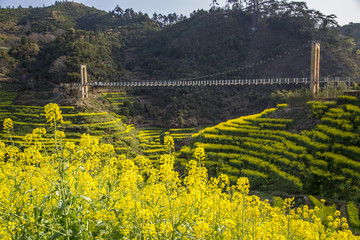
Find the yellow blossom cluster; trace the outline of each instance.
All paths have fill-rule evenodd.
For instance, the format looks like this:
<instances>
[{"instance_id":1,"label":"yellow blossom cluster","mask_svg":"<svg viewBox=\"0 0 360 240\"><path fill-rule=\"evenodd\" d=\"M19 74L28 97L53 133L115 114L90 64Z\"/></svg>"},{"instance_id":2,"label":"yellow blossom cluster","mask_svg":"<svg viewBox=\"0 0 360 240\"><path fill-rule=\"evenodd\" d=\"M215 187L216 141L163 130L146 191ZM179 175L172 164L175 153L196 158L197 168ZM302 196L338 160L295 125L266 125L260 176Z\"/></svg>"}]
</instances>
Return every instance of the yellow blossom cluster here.
<instances>
[{"instance_id":1,"label":"yellow blossom cluster","mask_svg":"<svg viewBox=\"0 0 360 240\"><path fill-rule=\"evenodd\" d=\"M50 103L46 105L45 105L44 109L45 113L45 116L47 120L51 125L56 124L56 122L60 122L61 123L63 122L63 118L61 112L61 111L58 105L54 103Z\"/></svg>"},{"instance_id":2,"label":"yellow blossom cluster","mask_svg":"<svg viewBox=\"0 0 360 240\"><path fill-rule=\"evenodd\" d=\"M174 151L175 150L173 137L168 135L164 137L164 144L170 153Z\"/></svg>"},{"instance_id":3,"label":"yellow blossom cluster","mask_svg":"<svg viewBox=\"0 0 360 240\"><path fill-rule=\"evenodd\" d=\"M13 129L13 123L11 119L12 118L5 118L3 124L3 129L4 131L8 131Z\"/></svg>"},{"instance_id":4,"label":"yellow blossom cluster","mask_svg":"<svg viewBox=\"0 0 360 240\"><path fill-rule=\"evenodd\" d=\"M155 168L147 157L139 156L133 159L115 155L113 146L109 144L101 144L97 138L84 134L79 145L61 140L57 149L46 149L40 144L31 144L27 147L20 148L0 142L0 239L265 239L358 239L349 229L345 219L340 217L340 212L335 212L327 227L323 225L317 214L318 209L310 209L306 206L294 209L294 199L286 199L283 208L275 208L255 195L249 195L249 182L247 178L239 178L236 185L230 186L228 177L224 175L209 179L206 169L201 162L204 158L204 149L196 149L196 159L188 163L186 176L181 178L174 168L175 155L169 154L161 156L159 168ZM40 142L45 130L37 129L29 137L32 143ZM58 132L56 137L65 138L64 132Z\"/></svg>"}]
</instances>

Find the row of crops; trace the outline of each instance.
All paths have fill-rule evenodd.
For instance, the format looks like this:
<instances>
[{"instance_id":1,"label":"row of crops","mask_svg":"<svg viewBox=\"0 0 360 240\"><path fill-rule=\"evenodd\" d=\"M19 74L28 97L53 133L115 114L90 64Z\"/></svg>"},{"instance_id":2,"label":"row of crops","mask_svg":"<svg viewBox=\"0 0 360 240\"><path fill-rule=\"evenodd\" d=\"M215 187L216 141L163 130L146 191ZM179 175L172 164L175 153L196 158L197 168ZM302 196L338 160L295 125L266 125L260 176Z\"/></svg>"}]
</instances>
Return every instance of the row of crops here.
<instances>
[{"instance_id":1,"label":"row of crops","mask_svg":"<svg viewBox=\"0 0 360 240\"><path fill-rule=\"evenodd\" d=\"M94 136L97 136L103 142L109 142L113 143L117 153L131 153L134 147L137 147L136 133L134 130L134 125L128 125L123 123L124 117L113 112L80 112L73 106L60 106L64 121L59 128L66 133L66 141L75 142L79 142L80 138L83 133L89 133ZM16 93L2 91L0 94L1 98L0 109L0 121L2 121L6 118L11 118L14 125L14 134L9 138L5 132L0 133L0 139L5 142L9 143L9 142L17 144L24 147L28 142L25 135L29 133L35 128L47 128L50 126L46 122L44 111L44 107L40 106L32 106L14 105L13 102L16 97ZM52 147L53 143L45 139L45 145Z\"/></svg>"},{"instance_id":2,"label":"row of crops","mask_svg":"<svg viewBox=\"0 0 360 240\"><path fill-rule=\"evenodd\" d=\"M128 125L124 123L125 116L116 114L115 112L121 112L123 107L133 100L131 97L127 97L125 92L111 92L100 94L107 99L111 106L112 112L80 112L73 106L62 106L60 107L64 121L60 128L66 133L66 141L79 142L80 138L83 133L89 133L100 138L102 142L109 142L113 144L117 153L134 155L139 153L143 153L151 159L155 161L159 159L160 155L166 152L163 142L164 136L171 135L174 140L176 145L181 145L182 142L193 134L196 128L175 129L145 128L137 132L134 125ZM45 118L44 109L42 106L26 106L14 105L13 102L16 97L16 93L1 91L0 118L0 122L9 117L13 120L14 126L14 134L10 140L5 132L0 133L0 138L5 142L10 142L21 145L26 145L27 141L25 138L27 133L31 132L34 128L41 127L46 128L48 125ZM51 147L53 143L45 140L45 144Z\"/></svg>"},{"instance_id":3,"label":"row of crops","mask_svg":"<svg viewBox=\"0 0 360 240\"><path fill-rule=\"evenodd\" d=\"M192 156L195 148L204 147L206 154L205 165L211 175L216 176L222 173L226 173L233 182L239 177L244 176L249 178L252 188L261 191L280 191L290 193L305 193L335 199L351 200L358 204L360 200L360 114L359 101L356 97L340 96L337 101L321 102L308 102L307 110L310 118L317 118L321 121L314 128L298 133L289 131L297 119L284 119L272 117L277 116L288 109L279 108L269 109L259 114L233 119L205 129L193 135L193 145L182 148L179 153L179 162L183 167Z\"/></svg>"},{"instance_id":4,"label":"row of crops","mask_svg":"<svg viewBox=\"0 0 360 240\"><path fill-rule=\"evenodd\" d=\"M164 136L168 135L172 136L177 146L181 145L182 142L193 134L196 128L174 129L146 128L136 131L134 125L124 123L125 116L114 113L120 111L124 103L132 101L131 97L127 97L125 92L112 92L100 94L109 101L112 110L118 110L114 112L80 112L73 106L61 106L63 121L61 128L66 134L66 141L75 142L79 142L80 138L83 133L89 133L100 138L102 142L108 142L113 144L117 153L131 155L135 156L136 154L143 153L151 159L155 161L159 159L160 155L167 152L163 143ZM49 126L46 122L43 106L26 106L14 105L13 102L16 97L16 93L1 91L0 117L0 122L9 117L13 120L14 128L14 133L10 140L5 132L0 133L0 139L5 142L9 142L24 146L29 143L26 139L26 134L31 132L35 127L46 128ZM44 140L47 146L52 147L53 142Z\"/></svg>"},{"instance_id":5,"label":"row of crops","mask_svg":"<svg viewBox=\"0 0 360 240\"><path fill-rule=\"evenodd\" d=\"M190 138L196 130L195 128L168 129L150 127L148 128L144 128L138 131L138 137L140 141L140 146L143 151L144 155L145 155L150 159L157 162L162 154L168 153L168 150L164 144L164 136L171 136L174 140L176 147L183 143L186 139Z\"/></svg>"},{"instance_id":6,"label":"row of crops","mask_svg":"<svg viewBox=\"0 0 360 240\"><path fill-rule=\"evenodd\" d=\"M299 134L291 133L285 130L295 121L291 119L276 119L268 117L273 112L282 110L270 109L260 114L240 118L222 123L214 127L204 129L194 136L197 140L192 149L188 146L179 151L184 165L195 147L199 146L204 147L208 155L207 166L213 175L225 172L234 179L240 176L246 176L253 180L253 186L267 188L280 181L287 189L296 192L311 187L312 193L319 194L322 185L316 184L318 193L309 181L329 184L333 181L339 181L341 186L347 186L351 181L350 188L357 192L357 184L360 179L358 159L360 155L358 128L359 128L359 108L356 104L357 99L339 99L344 102L340 105L334 102L310 102L309 107L312 115L321 118L321 123L313 130ZM114 113L103 112L97 113L87 113L77 112L73 106L62 106L64 121L62 125L68 141L78 142L82 133L86 132L99 137L105 141L114 142L119 153L125 153L128 146L134 138L134 126L121 123L122 117ZM42 107L36 106L22 106L10 104L17 94L3 91L0 109L0 120L10 116L13 120L15 134L11 140L6 138L5 133L0 135L5 142L11 141L20 144L25 144L24 137L36 127L47 127ZM165 135L171 135L177 144L189 137L196 129L171 129L167 130L152 128L142 129L138 134L140 141L140 147L150 159L154 160L167 151L163 145L163 139ZM115 97L125 95L121 92L106 94L108 98L123 101L126 97ZM267 184L263 184L265 178Z\"/></svg>"},{"instance_id":7,"label":"row of crops","mask_svg":"<svg viewBox=\"0 0 360 240\"><path fill-rule=\"evenodd\" d=\"M112 111L123 115L129 115L129 109L130 105L134 103L134 102L133 98L126 95L126 92L104 92L106 93L101 93L101 94L105 99L109 101L111 107L110 108Z\"/></svg>"},{"instance_id":8,"label":"row of crops","mask_svg":"<svg viewBox=\"0 0 360 240\"><path fill-rule=\"evenodd\" d=\"M176 147L177 146L181 145L185 139L189 138L197 130L194 128L168 129L152 127L149 127L140 129L137 134L140 144L139 148L142 153L154 162L158 162L162 154L168 153L168 149L164 145L164 136L170 136L174 139ZM115 112L127 115L129 114L130 105L134 103L134 99L126 95L126 92L109 92L105 93L102 93L102 96L108 100L111 106L111 109Z\"/></svg>"}]
</instances>

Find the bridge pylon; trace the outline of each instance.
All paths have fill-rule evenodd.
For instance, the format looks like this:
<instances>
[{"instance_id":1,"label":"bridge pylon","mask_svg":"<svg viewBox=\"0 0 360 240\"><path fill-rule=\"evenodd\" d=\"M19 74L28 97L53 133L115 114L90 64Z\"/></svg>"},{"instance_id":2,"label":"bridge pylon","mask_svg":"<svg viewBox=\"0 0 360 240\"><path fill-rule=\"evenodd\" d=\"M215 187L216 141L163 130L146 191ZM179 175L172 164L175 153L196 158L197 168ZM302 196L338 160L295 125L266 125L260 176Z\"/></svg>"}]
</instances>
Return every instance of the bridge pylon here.
<instances>
[{"instance_id":1,"label":"bridge pylon","mask_svg":"<svg viewBox=\"0 0 360 240\"><path fill-rule=\"evenodd\" d=\"M88 98L88 94L87 77L87 72L86 65L82 64L80 65L81 69L81 90L82 98Z\"/></svg>"},{"instance_id":2,"label":"bridge pylon","mask_svg":"<svg viewBox=\"0 0 360 240\"><path fill-rule=\"evenodd\" d=\"M316 41L314 41L312 42L311 53L311 67L310 86L310 90L316 95L318 95L320 88L319 82L320 76L320 43Z\"/></svg>"}]
</instances>

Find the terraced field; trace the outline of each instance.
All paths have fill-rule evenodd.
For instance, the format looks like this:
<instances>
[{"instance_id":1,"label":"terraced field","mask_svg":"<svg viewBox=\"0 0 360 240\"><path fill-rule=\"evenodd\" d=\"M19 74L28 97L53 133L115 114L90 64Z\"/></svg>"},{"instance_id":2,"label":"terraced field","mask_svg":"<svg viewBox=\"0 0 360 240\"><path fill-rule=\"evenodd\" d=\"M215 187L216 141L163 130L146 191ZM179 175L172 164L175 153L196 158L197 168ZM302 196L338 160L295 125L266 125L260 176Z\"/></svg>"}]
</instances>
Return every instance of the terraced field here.
<instances>
[{"instance_id":1,"label":"terraced field","mask_svg":"<svg viewBox=\"0 0 360 240\"><path fill-rule=\"evenodd\" d=\"M126 154L130 157L143 153L158 166L160 155L167 153L168 149L164 145L164 137L169 135L173 137L176 146L192 142L190 146L184 147L177 153L180 165L185 166L197 147L204 147L206 154L205 164L211 176L217 176L222 173L227 174L233 183L240 176L248 177L252 188L262 192L275 191L291 194L311 195L347 201L347 215L352 228L360 230L359 210L357 204L360 199L360 115L359 100L354 97L344 96L338 98L337 102L309 102L307 112L314 118L318 118L320 123L310 130L297 133L292 131L297 119L288 119L278 118L281 113L289 110L287 106L281 105L277 108L269 109L259 114L233 119L199 131L195 128L175 129L146 128L136 131L133 125L127 125L123 123L123 116L110 112L79 112L74 106L60 106L64 120L60 129L66 133L66 141L79 142L81 135L87 133L98 137L103 142L113 143L117 154ZM13 118L14 132L10 139L5 132L0 133L0 138L3 142L15 144L19 146L27 146L26 134L38 127L49 129L44 113L44 108L40 106L30 106L14 105L13 101L16 97L16 93L0 92L0 122L9 117ZM123 93L110 93L104 95L110 102L112 106L122 106L123 101L129 101ZM45 136L45 144L51 148L54 144ZM315 207L318 203L316 198L309 196L310 201Z\"/></svg>"},{"instance_id":2,"label":"terraced field","mask_svg":"<svg viewBox=\"0 0 360 240\"><path fill-rule=\"evenodd\" d=\"M188 160L192 158L195 148L203 147L206 153L206 159L204 163L211 175L216 176L222 173L227 174L234 183L239 176L249 177L251 188L257 191L270 192L273 196L279 193L301 194L305 196L310 194L322 198L327 198L334 202L341 203L340 208L347 202L347 213L350 224L354 229L360 230L359 210L357 204L360 200L360 103L357 98L348 96L340 96L337 101L321 102L309 102L307 111L310 117L320 119L319 123L310 130L306 130L299 133L292 131L297 119L285 119L274 117L291 110L282 105L278 108L269 109L259 114L233 119L205 129L193 135L193 144L182 148L178 153L180 165L185 166ZM317 206L316 198L309 196L307 198L313 206Z\"/></svg>"},{"instance_id":3,"label":"terraced field","mask_svg":"<svg viewBox=\"0 0 360 240\"><path fill-rule=\"evenodd\" d=\"M111 92L107 93L102 93L102 97L103 96L109 101L111 106L111 110L114 112L126 114L128 110L129 105L134 103L133 98L131 97L126 96L126 92Z\"/></svg>"},{"instance_id":4,"label":"terraced field","mask_svg":"<svg viewBox=\"0 0 360 240\"><path fill-rule=\"evenodd\" d=\"M195 128L168 129L156 128L144 128L139 131L138 136L140 140L140 146L143 150L144 155L155 162L159 160L160 155L168 152L168 149L164 145L164 137L168 135L173 138L176 146L182 144L184 140L191 137L196 130Z\"/></svg>"},{"instance_id":5,"label":"terraced field","mask_svg":"<svg viewBox=\"0 0 360 240\"><path fill-rule=\"evenodd\" d=\"M293 133L286 130L294 123L294 119L281 119L271 118L272 114L287 109L268 109L262 113L230 120L213 127L206 128L193 136L195 143L190 147L184 147L179 154L182 159L181 163L184 165L192 154L195 148L200 146L204 148L207 154L207 160L205 164L213 175L224 173L228 174L233 181L240 176L245 176L250 179L251 185L254 189L271 190L275 189L286 192L299 193L303 192L337 198L359 200L360 162L359 134L360 116L359 100L353 97L344 96L339 98L338 102L309 102L308 106L312 115L321 119L321 123L311 130L298 133Z\"/></svg>"},{"instance_id":6,"label":"terraced field","mask_svg":"<svg viewBox=\"0 0 360 240\"><path fill-rule=\"evenodd\" d=\"M104 112L80 112L73 106L61 106L60 109L61 109L64 121L60 128L66 135L66 141L77 142L79 141L82 134L87 133L98 137L103 142L110 142L114 144L117 153L135 154L139 152L133 149L138 147L136 136L133 125L128 125L123 123L123 117L114 113ZM49 124L46 123L46 119L44 113L44 107L40 106L22 106L12 104L16 96L16 93L0 92L1 97L0 110L0 121L2 121L9 116L13 121L14 127L14 134L10 140L5 132L0 134L0 139L5 142L12 142L21 145L26 145L25 137L27 133L32 132L33 129L38 127L43 128L48 128ZM45 138L45 144L51 146L52 142L46 142Z\"/></svg>"},{"instance_id":7,"label":"terraced field","mask_svg":"<svg viewBox=\"0 0 360 240\"><path fill-rule=\"evenodd\" d=\"M113 144L117 153L122 154L126 154L129 156L135 156L136 154L143 153L155 162L159 160L160 155L167 152L163 144L163 139L165 135L172 135L176 145L180 145L183 140L191 136L196 130L195 128L175 129L146 128L137 132L134 126L123 123L125 116L117 114L113 112L80 112L73 106L60 106L64 121L60 128L66 135L66 141L79 142L80 138L83 133L87 133L98 137L103 142L108 142ZM0 133L0 139L5 142L11 142L21 145L26 145L25 136L35 128L39 127L48 128L44 113L44 108L41 106L36 106L14 105L13 102L16 97L16 93L2 91L0 99L0 122L9 116L14 122L14 134L10 140L5 132ZM125 92L115 92L111 93L101 93L111 103L111 109L117 112L121 112L124 104L131 103L131 98L127 97ZM45 140L45 144L51 147L52 143Z\"/></svg>"}]
</instances>

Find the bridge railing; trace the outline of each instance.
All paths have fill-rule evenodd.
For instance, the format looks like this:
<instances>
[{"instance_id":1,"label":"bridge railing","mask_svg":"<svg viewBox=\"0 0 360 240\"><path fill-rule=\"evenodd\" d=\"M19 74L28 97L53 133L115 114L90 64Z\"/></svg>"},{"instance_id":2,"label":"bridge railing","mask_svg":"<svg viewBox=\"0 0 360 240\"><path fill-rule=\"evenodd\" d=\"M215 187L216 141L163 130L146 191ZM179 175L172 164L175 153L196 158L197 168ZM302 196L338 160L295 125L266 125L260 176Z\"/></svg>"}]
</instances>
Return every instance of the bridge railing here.
<instances>
[{"instance_id":1,"label":"bridge railing","mask_svg":"<svg viewBox=\"0 0 360 240\"><path fill-rule=\"evenodd\" d=\"M262 78L260 79L218 79L196 80L138 80L134 81L112 82L89 82L85 85L89 86L102 87L170 87L193 86L208 86L231 85L263 85L270 84L268 85L279 84L310 84L310 78ZM332 83L336 86L339 86L342 82L349 86L354 82L360 83L360 77L322 77L319 81L323 86ZM71 83L66 85L74 88L78 88L82 87L81 83Z\"/></svg>"}]
</instances>

